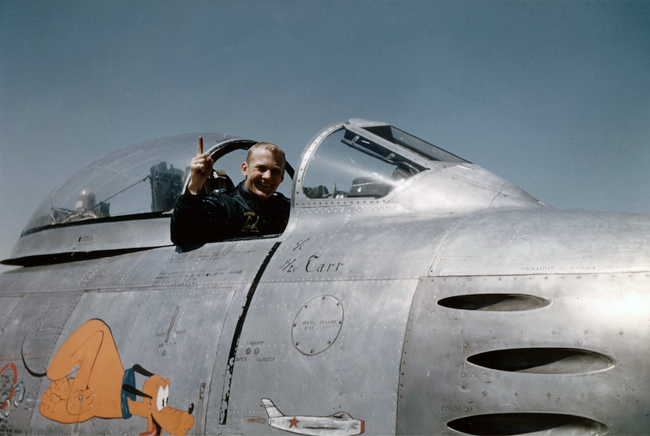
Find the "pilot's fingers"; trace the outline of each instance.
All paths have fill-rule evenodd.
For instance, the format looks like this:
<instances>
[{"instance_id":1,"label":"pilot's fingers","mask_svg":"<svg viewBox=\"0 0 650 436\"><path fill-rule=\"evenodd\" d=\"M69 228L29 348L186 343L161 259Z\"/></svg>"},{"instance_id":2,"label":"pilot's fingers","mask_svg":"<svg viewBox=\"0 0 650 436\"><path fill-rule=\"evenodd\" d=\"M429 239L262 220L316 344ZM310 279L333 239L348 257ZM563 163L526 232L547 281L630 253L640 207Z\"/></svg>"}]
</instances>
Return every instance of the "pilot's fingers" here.
<instances>
[{"instance_id":1,"label":"pilot's fingers","mask_svg":"<svg viewBox=\"0 0 650 436\"><path fill-rule=\"evenodd\" d=\"M198 146L197 155L203 155L203 140L202 136L199 136Z\"/></svg>"},{"instance_id":2,"label":"pilot's fingers","mask_svg":"<svg viewBox=\"0 0 650 436\"><path fill-rule=\"evenodd\" d=\"M194 157L191 161L190 167L192 172L197 172L202 173L207 170L208 171L212 170L212 167L214 162L212 158L204 155Z\"/></svg>"}]
</instances>

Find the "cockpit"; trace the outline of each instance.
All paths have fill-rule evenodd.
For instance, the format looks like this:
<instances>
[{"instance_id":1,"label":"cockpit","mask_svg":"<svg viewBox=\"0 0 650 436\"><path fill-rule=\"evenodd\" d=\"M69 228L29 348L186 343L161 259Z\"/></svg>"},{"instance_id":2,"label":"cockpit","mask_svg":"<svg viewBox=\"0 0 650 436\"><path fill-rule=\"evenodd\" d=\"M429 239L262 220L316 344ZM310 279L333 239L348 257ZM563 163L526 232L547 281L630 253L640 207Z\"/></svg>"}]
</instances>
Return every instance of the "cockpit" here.
<instances>
[{"instance_id":1,"label":"cockpit","mask_svg":"<svg viewBox=\"0 0 650 436\"><path fill-rule=\"evenodd\" d=\"M188 181L188 165L196 150L198 136L202 136L207 147L214 144L207 152L215 160L213 176L207 184L207 191L230 186L241 181L240 165L253 141L229 135L210 133L192 133L165 137L139 143L113 152L81 168L52 190L30 219L6 264L36 264L47 258L62 259L61 254L93 253L97 255L172 245L169 239L169 217L176 199L183 193ZM286 170L292 181L287 178L277 191L292 199L292 209L309 210L313 208L384 203L399 211L450 214L490 207L540 206L538 201L508 182L463 159L385 123L353 119L324 128L306 147L295 170L288 164Z\"/></svg>"},{"instance_id":2,"label":"cockpit","mask_svg":"<svg viewBox=\"0 0 650 436\"><path fill-rule=\"evenodd\" d=\"M177 135L143 142L114 152L83 167L58 186L46 197L27 224L23 234L29 234L53 226L80 224L93 220L144 219L158 216L172 209L177 198L182 194L187 173L187 168L199 135L203 136L206 143L216 145L208 152L216 159L215 172L208 189L230 186L235 178L240 178L238 167L245 158L246 149L255 142L228 135L196 133ZM383 197L411 177L430 168L430 161L462 162L466 161L389 125L376 124L364 127L361 131L349 125L330 132L314 148L301 183L303 193L308 199L375 198ZM287 183L285 189L287 196L291 195ZM289 167L290 177L294 171ZM386 140L381 145L378 140Z\"/></svg>"}]
</instances>

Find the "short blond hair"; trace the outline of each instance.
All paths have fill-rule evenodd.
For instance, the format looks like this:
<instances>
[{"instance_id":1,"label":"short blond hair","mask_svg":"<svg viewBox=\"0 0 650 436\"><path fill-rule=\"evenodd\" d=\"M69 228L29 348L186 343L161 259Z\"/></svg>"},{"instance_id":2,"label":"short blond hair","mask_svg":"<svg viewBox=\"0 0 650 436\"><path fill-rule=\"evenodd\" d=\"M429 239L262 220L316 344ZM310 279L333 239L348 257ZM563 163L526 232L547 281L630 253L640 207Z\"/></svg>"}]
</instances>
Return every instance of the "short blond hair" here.
<instances>
[{"instance_id":1,"label":"short blond hair","mask_svg":"<svg viewBox=\"0 0 650 436\"><path fill-rule=\"evenodd\" d=\"M280 147L275 144L268 142L259 142L250 147L246 159L246 163L250 165L250 160L254 151L259 148L265 149L272 153L276 158L281 156L282 160L282 168L286 167L286 158L284 152Z\"/></svg>"}]
</instances>

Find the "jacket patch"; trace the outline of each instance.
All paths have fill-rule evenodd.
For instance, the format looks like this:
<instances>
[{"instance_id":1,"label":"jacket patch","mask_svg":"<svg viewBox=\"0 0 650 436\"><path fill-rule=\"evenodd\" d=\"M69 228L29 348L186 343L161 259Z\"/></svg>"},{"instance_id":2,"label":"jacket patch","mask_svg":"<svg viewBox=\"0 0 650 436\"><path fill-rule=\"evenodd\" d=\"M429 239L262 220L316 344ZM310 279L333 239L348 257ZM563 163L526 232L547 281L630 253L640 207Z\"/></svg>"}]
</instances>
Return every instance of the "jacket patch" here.
<instances>
[{"instance_id":1,"label":"jacket patch","mask_svg":"<svg viewBox=\"0 0 650 436\"><path fill-rule=\"evenodd\" d=\"M257 229L257 225L259 221L260 217L255 214L257 213L248 211L243 213L245 220L244 224L242 227L242 232L246 232L259 233L259 230Z\"/></svg>"}]
</instances>

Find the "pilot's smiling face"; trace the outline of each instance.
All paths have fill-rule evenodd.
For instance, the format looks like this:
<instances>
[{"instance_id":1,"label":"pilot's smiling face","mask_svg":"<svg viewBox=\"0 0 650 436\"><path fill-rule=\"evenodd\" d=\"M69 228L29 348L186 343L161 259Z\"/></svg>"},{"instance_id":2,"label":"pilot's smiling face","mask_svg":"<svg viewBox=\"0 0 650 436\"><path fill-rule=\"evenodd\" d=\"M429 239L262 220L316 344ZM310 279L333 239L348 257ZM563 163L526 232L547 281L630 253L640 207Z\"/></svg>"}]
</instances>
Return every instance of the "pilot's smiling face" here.
<instances>
[{"instance_id":1,"label":"pilot's smiling face","mask_svg":"<svg viewBox=\"0 0 650 436\"><path fill-rule=\"evenodd\" d=\"M282 158L278 158L268 150L263 148L256 148L253 152L248 163L244 162L241 167L242 173L246 178L244 184L247 190L260 200L264 201L271 197L278 187L284 178L284 163Z\"/></svg>"}]
</instances>

